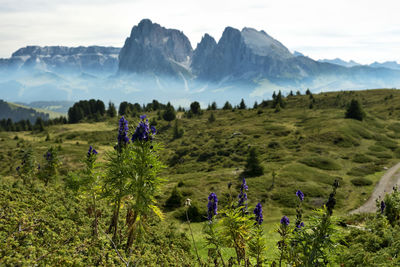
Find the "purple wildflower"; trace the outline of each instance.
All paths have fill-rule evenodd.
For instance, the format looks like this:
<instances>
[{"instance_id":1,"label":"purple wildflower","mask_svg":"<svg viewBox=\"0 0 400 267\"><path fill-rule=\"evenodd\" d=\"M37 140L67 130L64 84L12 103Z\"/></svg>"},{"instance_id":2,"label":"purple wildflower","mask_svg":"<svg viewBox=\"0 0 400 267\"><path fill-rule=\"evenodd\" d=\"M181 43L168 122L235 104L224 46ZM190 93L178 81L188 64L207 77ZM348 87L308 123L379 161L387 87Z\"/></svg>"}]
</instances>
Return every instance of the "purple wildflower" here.
<instances>
[{"instance_id":1,"label":"purple wildflower","mask_svg":"<svg viewBox=\"0 0 400 267\"><path fill-rule=\"evenodd\" d=\"M301 228L304 227L304 222L302 222L296 226L299 230Z\"/></svg>"},{"instance_id":2,"label":"purple wildflower","mask_svg":"<svg viewBox=\"0 0 400 267\"><path fill-rule=\"evenodd\" d=\"M39 163L37 168L39 171L41 167Z\"/></svg>"},{"instance_id":3,"label":"purple wildflower","mask_svg":"<svg viewBox=\"0 0 400 267\"><path fill-rule=\"evenodd\" d=\"M298 190L296 193L296 195L299 199L301 201L305 200L304 199L304 193L302 191Z\"/></svg>"},{"instance_id":4,"label":"purple wildflower","mask_svg":"<svg viewBox=\"0 0 400 267\"><path fill-rule=\"evenodd\" d=\"M99 153L91 146L90 145L87 155L88 158L92 156L92 155L96 155Z\"/></svg>"},{"instance_id":5,"label":"purple wildflower","mask_svg":"<svg viewBox=\"0 0 400 267\"><path fill-rule=\"evenodd\" d=\"M132 139L133 143L135 140L143 141L147 141L152 139L152 135L155 135L156 133L156 128L153 126L150 127L148 120L149 119L144 120L146 117L146 115L142 115L141 117L140 115L141 120L136 128L134 134L132 135Z\"/></svg>"},{"instance_id":6,"label":"purple wildflower","mask_svg":"<svg viewBox=\"0 0 400 267\"><path fill-rule=\"evenodd\" d=\"M243 178L242 183L240 189L240 194L238 195L239 201L238 200L238 205L241 206L245 205L246 208L247 206L247 204L245 204L245 201L247 201L247 194L248 193L244 192L248 190L248 186L247 186L245 178Z\"/></svg>"},{"instance_id":7,"label":"purple wildflower","mask_svg":"<svg viewBox=\"0 0 400 267\"><path fill-rule=\"evenodd\" d=\"M256 224L257 222L260 226L263 221L263 219L262 208L261 203L258 203L255 208L253 212L255 215Z\"/></svg>"},{"instance_id":8,"label":"purple wildflower","mask_svg":"<svg viewBox=\"0 0 400 267\"><path fill-rule=\"evenodd\" d=\"M290 221L288 217L287 216L283 216L280 221L281 224L287 226L289 225Z\"/></svg>"},{"instance_id":9,"label":"purple wildflower","mask_svg":"<svg viewBox=\"0 0 400 267\"><path fill-rule=\"evenodd\" d=\"M16 169L17 173L18 171L19 173L20 167L19 165Z\"/></svg>"},{"instance_id":10,"label":"purple wildflower","mask_svg":"<svg viewBox=\"0 0 400 267\"><path fill-rule=\"evenodd\" d=\"M118 140L118 144L120 147L123 143L124 145L127 144L129 141L128 132L129 130L128 123L127 119L126 121L123 115L119 121L119 127Z\"/></svg>"},{"instance_id":11,"label":"purple wildflower","mask_svg":"<svg viewBox=\"0 0 400 267\"><path fill-rule=\"evenodd\" d=\"M382 213L383 215L384 209L385 211L386 206L385 202L382 200L380 204L381 215Z\"/></svg>"},{"instance_id":12,"label":"purple wildflower","mask_svg":"<svg viewBox=\"0 0 400 267\"><path fill-rule=\"evenodd\" d=\"M52 155L50 151L47 151L46 155L45 153L44 156L47 161L50 161L52 157Z\"/></svg>"},{"instance_id":13,"label":"purple wildflower","mask_svg":"<svg viewBox=\"0 0 400 267\"><path fill-rule=\"evenodd\" d=\"M216 194L214 193L210 193L210 196L209 194L208 199L209 201L207 205L208 213L208 220L211 221L214 215L217 215L217 211L218 199Z\"/></svg>"}]
</instances>

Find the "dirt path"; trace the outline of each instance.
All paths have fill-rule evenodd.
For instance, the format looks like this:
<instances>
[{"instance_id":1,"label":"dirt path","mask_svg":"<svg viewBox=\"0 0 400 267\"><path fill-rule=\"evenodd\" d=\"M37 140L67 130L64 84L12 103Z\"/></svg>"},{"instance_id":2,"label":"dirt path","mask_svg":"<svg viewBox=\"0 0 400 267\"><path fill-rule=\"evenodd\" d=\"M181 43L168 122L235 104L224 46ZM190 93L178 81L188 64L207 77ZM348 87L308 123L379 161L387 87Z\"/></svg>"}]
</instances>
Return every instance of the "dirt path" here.
<instances>
[{"instance_id":1,"label":"dirt path","mask_svg":"<svg viewBox=\"0 0 400 267\"><path fill-rule=\"evenodd\" d=\"M387 170L378 183L369 199L360 207L350 212L350 214L361 213L374 213L377 209L375 200L381 196L382 199L385 194L393 191L393 186L397 184L398 186L400 183L400 171L398 174L397 172L400 168L400 162L395 165Z\"/></svg>"}]
</instances>

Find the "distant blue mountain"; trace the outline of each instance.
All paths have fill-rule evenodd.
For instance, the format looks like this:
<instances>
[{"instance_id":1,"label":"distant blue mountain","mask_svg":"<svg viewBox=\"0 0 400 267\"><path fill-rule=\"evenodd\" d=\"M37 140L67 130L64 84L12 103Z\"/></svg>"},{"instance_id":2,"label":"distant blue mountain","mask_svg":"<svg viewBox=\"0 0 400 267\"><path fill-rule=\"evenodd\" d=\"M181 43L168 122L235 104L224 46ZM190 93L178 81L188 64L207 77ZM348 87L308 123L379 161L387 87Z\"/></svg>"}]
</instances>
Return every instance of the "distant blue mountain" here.
<instances>
[{"instance_id":1,"label":"distant blue mountain","mask_svg":"<svg viewBox=\"0 0 400 267\"><path fill-rule=\"evenodd\" d=\"M334 64L345 67L350 67L358 66L362 65L352 60L348 61L345 61L339 58L338 58L330 60L328 59L317 60L320 62L322 62Z\"/></svg>"},{"instance_id":2,"label":"distant blue mountain","mask_svg":"<svg viewBox=\"0 0 400 267\"><path fill-rule=\"evenodd\" d=\"M370 66L361 65L353 61L347 62L339 59L316 61L298 52L292 53L281 43L263 31L250 28L237 29L227 26L218 42L211 35L205 34L194 50L187 37L179 30L165 28L147 19L133 27L122 48L94 46L88 47L73 47L51 46L47 47L29 46L19 49L9 59L0 59L0 97L7 100L27 103L35 101L74 101L82 99L96 98L118 102L127 100L137 102L146 102L155 99L162 101L171 101L177 105L187 106L193 100L200 101L204 104L214 101L221 104L227 100L237 103L242 98L251 101L269 98L273 90L281 90L285 92L309 88L313 91L348 90L388 87L400 87L400 72L397 63L375 63Z\"/></svg>"}]
</instances>

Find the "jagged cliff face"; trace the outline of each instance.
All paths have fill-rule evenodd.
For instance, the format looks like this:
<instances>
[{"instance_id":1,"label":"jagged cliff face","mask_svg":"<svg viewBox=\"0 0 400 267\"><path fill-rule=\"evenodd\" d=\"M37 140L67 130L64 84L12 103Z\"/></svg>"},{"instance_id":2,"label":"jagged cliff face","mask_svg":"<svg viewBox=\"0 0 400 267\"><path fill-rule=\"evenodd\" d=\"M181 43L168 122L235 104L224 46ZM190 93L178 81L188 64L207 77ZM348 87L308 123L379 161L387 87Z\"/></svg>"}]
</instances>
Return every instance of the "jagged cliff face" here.
<instances>
[{"instance_id":1,"label":"jagged cliff face","mask_svg":"<svg viewBox=\"0 0 400 267\"><path fill-rule=\"evenodd\" d=\"M118 55L120 51L120 48L110 47L102 47L98 46L82 47L46 46L47 47L32 46L28 46L18 50L12 54L12 57L8 59L0 59L0 68L6 69L23 70L31 69L31 68L44 71L53 71L58 72L62 71L75 72L86 72L90 73L95 72L108 72L106 73L116 72L118 67Z\"/></svg>"},{"instance_id":2,"label":"jagged cliff face","mask_svg":"<svg viewBox=\"0 0 400 267\"><path fill-rule=\"evenodd\" d=\"M218 42L211 36L206 33L194 51L186 36L179 30L165 28L146 19L132 28L130 35L126 40L123 48L93 46L89 47L74 47L50 46L46 47L30 46L17 50L9 59L0 59L0 91L3 97L11 101L31 102L37 100L76 100L97 97L107 100L123 101L132 96L139 102L141 98L145 102L154 98L165 102L180 98L184 104L190 99L207 102L220 99L234 101L251 96L267 96L277 89L296 90L306 88L317 90L348 90L372 88L400 87L400 71L384 68L376 64L376 68L365 66L356 66L348 68L334 64L315 61L298 53L293 54L282 44L263 31L247 28L240 30L227 26ZM395 68L393 63L384 64Z\"/></svg>"},{"instance_id":3,"label":"jagged cliff face","mask_svg":"<svg viewBox=\"0 0 400 267\"><path fill-rule=\"evenodd\" d=\"M286 47L268 35L263 31L259 31L249 28L245 28L241 31L230 27L226 27L221 38L217 44L211 45L210 37L205 37L195 50L194 55L199 54L208 58L205 60L193 60L192 67L200 79L205 80L219 81L223 79L244 79L248 80L263 76L270 78L279 78L286 67L286 62L294 57Z\"/></svg>"},{"instance_id":4,"label":"jagged cliff face","mask_svg":"<svg viewBox=\"0 0 400 267\"><path fill-rule=\"evenodd\" d=\"M119 56L119 71L123 73L125 72L162 74L174 76L182 74L186 75L190 74L189 66L193 51L188 38L180 31L172 29L167 29L146 19L141 21L138 25L133 27L130 37L127 38Z\"/></svg>"}]
</instances>

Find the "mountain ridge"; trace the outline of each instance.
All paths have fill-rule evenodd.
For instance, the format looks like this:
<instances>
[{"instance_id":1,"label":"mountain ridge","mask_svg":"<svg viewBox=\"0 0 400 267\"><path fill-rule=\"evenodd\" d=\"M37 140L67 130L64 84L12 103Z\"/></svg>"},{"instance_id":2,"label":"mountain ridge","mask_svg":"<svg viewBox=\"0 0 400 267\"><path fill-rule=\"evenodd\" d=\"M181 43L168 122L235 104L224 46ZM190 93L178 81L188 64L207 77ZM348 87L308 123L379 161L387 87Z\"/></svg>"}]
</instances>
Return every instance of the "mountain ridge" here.
<instances>
[{"instance_id":1,"label":"mountain ridge","mask_svg":"<svg viewBox=\"0 0 400 267\"><path fill-rule=\"evenodd\" d=\"M90 99L94 97L117 102L130 98L144 102L151 101L156 95L158 100L167 102L174 98L179 105L186 105L194 100L208 102L213 101L222 102L227 100L236 102L242 98L253 102L264 96L269 97L275 89L287 93L291 90L300 90L307 88L314 92L334 90L352 90L374 88L387 88L400 87L400 70L360 65L349 68L340 65L317 61L298 52L291 53L288 48L264 31L246 27L241 30L227 26L218 41L206 33L194 49L186 35L180 30L166 28L145 18L132 28L122 48L93 46L72 48L60 46L49 46L45 47L31 46L19 49L8 59L0 59L0 88L3 98L9 101L20 102Z\"/></svg>"}]
</instances>

